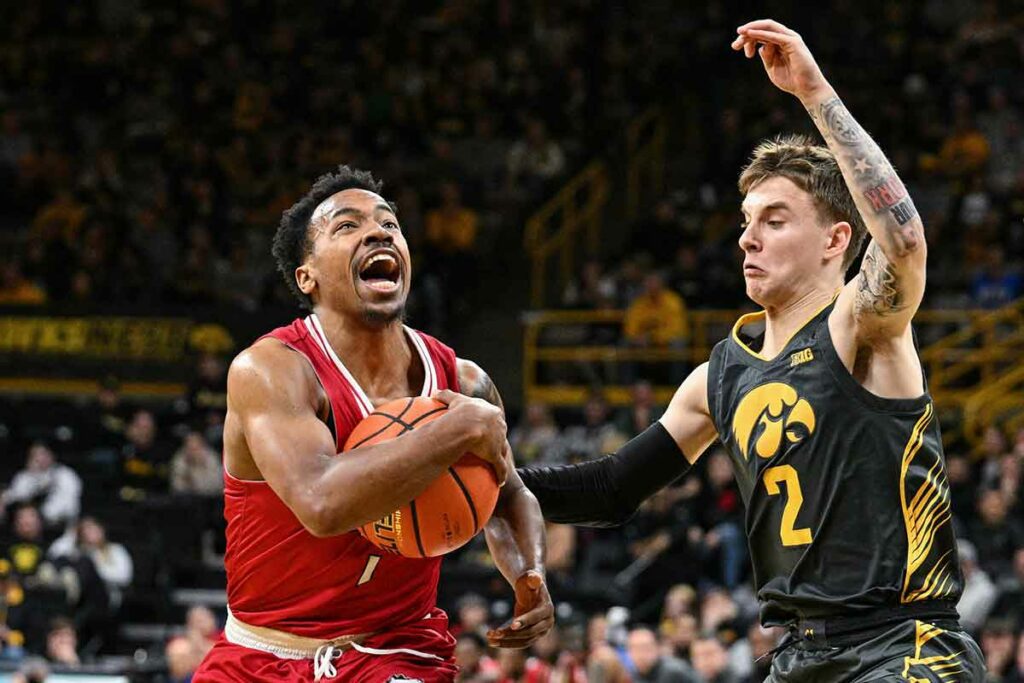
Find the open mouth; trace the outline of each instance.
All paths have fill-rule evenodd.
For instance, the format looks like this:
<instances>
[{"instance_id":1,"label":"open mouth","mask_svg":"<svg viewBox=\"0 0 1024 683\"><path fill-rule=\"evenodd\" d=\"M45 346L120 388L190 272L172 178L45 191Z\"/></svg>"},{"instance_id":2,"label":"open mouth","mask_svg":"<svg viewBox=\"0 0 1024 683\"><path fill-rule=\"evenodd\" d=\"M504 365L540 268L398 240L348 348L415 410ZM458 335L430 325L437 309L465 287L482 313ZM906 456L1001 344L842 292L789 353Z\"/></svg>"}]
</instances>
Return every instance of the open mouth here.
<instances>
[{"instance_id":1,"label":"open mouth","mask_svg":"<svg viewBox=\"0 0 1024 683\"><path fill-rule=\"evenodd\" d=\"M401 277L401 267L395 254L390 251L377 251L365 257L358 271L359 280L373 289L384 292L394 291L398 288Z\"/></svg>"}]
</instances>

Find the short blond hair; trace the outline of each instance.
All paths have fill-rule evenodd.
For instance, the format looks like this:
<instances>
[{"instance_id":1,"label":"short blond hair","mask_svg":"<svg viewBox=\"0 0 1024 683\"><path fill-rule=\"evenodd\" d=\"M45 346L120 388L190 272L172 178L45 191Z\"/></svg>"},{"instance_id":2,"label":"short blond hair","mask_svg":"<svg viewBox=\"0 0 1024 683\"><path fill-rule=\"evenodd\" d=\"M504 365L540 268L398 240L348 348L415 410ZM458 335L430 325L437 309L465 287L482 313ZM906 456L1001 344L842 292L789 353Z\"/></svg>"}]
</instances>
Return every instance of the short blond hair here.
<instances>
[{"instance_id":1,"label":"short blond hair","mask_svg":"<svg viewBox=\"0 0 1024 683\"><path fill-rule=\"evenodd\" d=\"M867 233L867 229L844 180L836 158L828 148L803 135L785 135L761 142L755 149L751 161L741 172L738 183L741 194L745 197L750 190L766 179L777 176L785 177L810 194L819 213L819 217L832 223L844 221L851 225L852 235L842 263L844 273L859 254Z\"/></svg>"}]
</instances>

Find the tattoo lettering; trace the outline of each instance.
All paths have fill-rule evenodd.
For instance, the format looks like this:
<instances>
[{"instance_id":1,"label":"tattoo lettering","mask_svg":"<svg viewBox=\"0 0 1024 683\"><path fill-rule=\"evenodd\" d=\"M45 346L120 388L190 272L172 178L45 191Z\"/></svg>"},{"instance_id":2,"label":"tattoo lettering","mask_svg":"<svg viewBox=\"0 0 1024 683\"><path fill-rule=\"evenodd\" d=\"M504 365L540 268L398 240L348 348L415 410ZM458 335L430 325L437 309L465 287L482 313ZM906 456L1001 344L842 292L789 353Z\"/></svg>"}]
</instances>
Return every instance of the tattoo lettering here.
<instances>
[{"instance_id":1,"label":"tattoo lettering","mask_svg":"<svg viewBox=\"0 0 1024 683\"><path fill-rule=\"evenodd\" d=\"M487 373L474 363L459 358L458 365L458 373L461 392L470 397L482 399L498 407L503 408L503 402L496 386Z\"/></svg>"},{"instance_id":2,"label":"tattoo lettering","mask_svg":"<svg viewBox=\"0 0 1024 683\"><path fill-rule=\"evenodd\" d=\"M870 202L873 209L877 212L893 207L906 197L907 193L905 187L896 175L894 174L888 176L879 184L864 191L864 195Z\"/></svg>"},{"instance_id":3,"label":"tattoo lettering","mask_svg":"<svg viewBox=\"0 0 1024 683\"><path fill-rule=\"evenodd\" d=\"M890 209L891 212L899 225L903 226L917 215L917 211L915 206L909 197L908 197L901 202Z\"/></svg>"},{"instance_id":4,"label":"tattoo lettering","mask_svg":"<svg viewBox=\"0 0 1024 683\"><path fill-rule=\"evenodd\" d=\"M866 250L859 276L859 283L854 306L859 313L872 313L879 316L895 314L907 307L900 289L897 273L876 241L872 241Z\"/></svg>"}]
</instances>

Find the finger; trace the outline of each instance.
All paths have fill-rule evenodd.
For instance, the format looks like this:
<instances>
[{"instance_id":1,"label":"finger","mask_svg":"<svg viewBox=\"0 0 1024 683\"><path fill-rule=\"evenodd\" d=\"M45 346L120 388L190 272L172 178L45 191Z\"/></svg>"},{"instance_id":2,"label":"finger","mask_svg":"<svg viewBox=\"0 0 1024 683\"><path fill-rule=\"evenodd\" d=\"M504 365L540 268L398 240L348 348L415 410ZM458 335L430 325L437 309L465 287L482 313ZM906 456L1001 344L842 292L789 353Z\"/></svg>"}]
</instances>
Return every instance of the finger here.
<instances>
[{"instance_id":1,"label":"finger","mask_svg":"<svg viewBox=\"0 0 1024 683\"><path fill-rule=\"evenodd\" d=\"M461 394L445 389L433 393L431 397L436 400L448 405L457 399L462 397Z\"/></svg>"},{"instance_id":2,"label":"finger","mask_svg":"<svg viewBox=\"0 0 1024 683\"><path fill-rule=\"evenodd\" d=\"M740 33L744 31L753 29L758 30L768 30L792 36L798 36L797 32L774 20L768 19L761 19L748 22L738 27L736 32Z\"/></svg>"},{"instance_id":3,"label":"finger","mask_svg":"<svg viewBox=\"0 0 1024 683\"><path fill-rule=\"evenodd\" d=\"M757 42L775 44L781 46L791 46L796 44L799 39L795 37L773 31L756 29L752 29L744 32L744 36Z\"/></svg>"},{"instance_id":4,"label":"finger","mask_svg":"<svg viewBox=\"0 0 1024 683\"><path fill-rule=\"evenodd\" d=\"M732 49L737 50L742 49L743 46L746 40L744 36L740 35L732 41L731 45Z\"/></svg>"},{"instance_id":5,"label":"finger","mask_svg":"<svg viewBox=\"0 0 1024 683\"><path fill-rule=\"evenodd\" d=\"M778 48L774 45L769 44L761 46L758 52L765 67L770 68L774 63L777 56L777 52Z\"/></svg>"},{"instance_id":6,"label":"finger","mask_svg":"<svg viewBox=\"0 0 1024 683\"><path fill-rule=\"evenodd\" d=\"M536 624L548 618L552 618L553 610L550 603L545 603L524 613L514 617L508 630L515 632L522 632L527 630Z\"/></svg>"},{"instance_id":7,"label":"finger","mask_svg":"<svg viewBox=\"0 0 1024 683\"><path fill-rule=\"evenodd\" d=\"M753 57L755 53L756 47L756 42L752 41L745 42L743 47L745 56L749 59Z\"/></svg>"},{"instance_id":8,"label":"finger","mask_svg":"<svg viewBox=\"0 0 1024 683\"><path fill-rule=\"evenodd\" d=\"M495 647L510 648L520 648L527 647L550 630L554 624L554 618L548 618L523 631L511 632L499 630L488 632L488 643Z\"/></svg>"}]
</instances>

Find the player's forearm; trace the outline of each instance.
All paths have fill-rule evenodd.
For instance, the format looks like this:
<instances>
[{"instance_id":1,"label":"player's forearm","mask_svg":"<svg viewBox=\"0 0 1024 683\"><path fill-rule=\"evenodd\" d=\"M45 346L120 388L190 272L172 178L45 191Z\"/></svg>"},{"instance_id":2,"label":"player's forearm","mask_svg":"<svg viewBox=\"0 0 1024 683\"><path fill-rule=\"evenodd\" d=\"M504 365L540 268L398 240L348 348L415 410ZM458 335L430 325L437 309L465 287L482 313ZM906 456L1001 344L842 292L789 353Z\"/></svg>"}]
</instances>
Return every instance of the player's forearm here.
<instances>
[{"instance_id":1,"label":"player's forearm","mask_svg":"<svg viewBox=\"0 0 1024 683\"><path fill-rule=\"evenodd\" d=\"M531 492L525 487L517 475L513 473L503 489L494 513L485 528L485 537L494 562L507 581L512 584L527 571L533 570L543 574L546 549L546 539L543 519L538 502Z\"/></svg>"},{"instance_id":2,"label":"player's forearm","mask_svg":"<svg viewBox=\"0 0 1024 683\"><path fill-rule=\"evenodd\" d=\"M826 88L801 100L837 160L847 185L872 238L877 242L887 260L898 267L899 263L915 254L923 254L925 247L923 225L912 200L898 175L880 148L856 120L831 88Z\"/></svg>"},{"instance_id":3,"label":"player's forearm","mask_svg":"<svg viewBox=\"0 0 1024 683\"><path fill-rule=\"evenodd\" d=\"M356 528L367 522L382 518L415 498L467 451L468 441L465 434L455 429L443 417L390 441L341 453L336 456L315 483L312 498L319 501L315 514L318 535L336 535Z\"/></svg>"}]
</instances>

